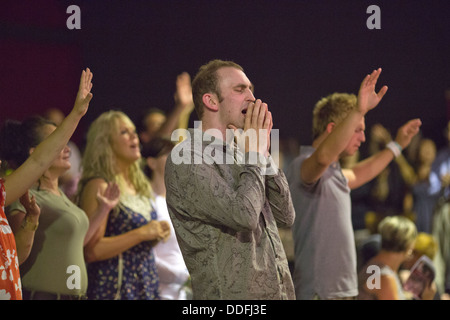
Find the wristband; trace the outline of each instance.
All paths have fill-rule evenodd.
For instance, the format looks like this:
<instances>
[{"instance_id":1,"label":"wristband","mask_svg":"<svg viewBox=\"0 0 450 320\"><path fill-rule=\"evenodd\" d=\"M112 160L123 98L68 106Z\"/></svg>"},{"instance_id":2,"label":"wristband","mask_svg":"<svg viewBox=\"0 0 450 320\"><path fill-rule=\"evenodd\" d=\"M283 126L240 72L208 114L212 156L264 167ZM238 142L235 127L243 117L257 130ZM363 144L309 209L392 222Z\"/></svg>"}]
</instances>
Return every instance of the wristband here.
<instances>
[{"instance_id":1,"label":"wristband","mask_svg":"<svg viewBox=\"0 0 450 320\"><path fill-rule=\"evenodd\" d=\"M390 141L386 146L386 148L390 149L393 153L395 157L396 157L400 156L402 152L402 148L397 142L393 141Z\"/></svg>"}]
</instances>

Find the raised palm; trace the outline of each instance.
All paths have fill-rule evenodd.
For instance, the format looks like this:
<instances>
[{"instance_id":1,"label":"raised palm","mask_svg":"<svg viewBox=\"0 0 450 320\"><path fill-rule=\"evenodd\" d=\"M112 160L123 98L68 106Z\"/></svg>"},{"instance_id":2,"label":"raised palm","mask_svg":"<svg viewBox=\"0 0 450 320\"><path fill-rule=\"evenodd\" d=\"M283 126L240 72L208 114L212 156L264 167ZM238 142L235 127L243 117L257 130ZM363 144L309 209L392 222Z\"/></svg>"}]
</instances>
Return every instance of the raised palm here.
<instances>
[{"instance_id":1,"label":"raised palm","mask_svg":"<svg viewBox=\"0 0 450 320\"><path fill-rule=\"evenodd\" d=\"M93 96L91 92L92 86L93 86L92 82L93 74L88 67L87 69L82 71L79 88L75 102L74 109L76 111L83 115L87 112L89 104Z\"/></svg>"},{"instance_id":2,"label":"raised palm","mask_svg":"<svg viewBox=\"0 0 450 320\"><path fill-rule=\"evenodd\" d=\"M193 105L193 100L191 82L190 75L186 72L184 72L177 76L176 85L177 89L175 95L175 102L180 104L184 106L189 106Z\"/></svg>"},{"instance_id":3,"label":"raised palm","mask_svg":"<svg viewBox=\"0 0 450 320\"><path fill-rule=\"evenodd\" d=\"M97 200L99 201L99 205L105 207L109 210L108 211L115 207L119 202L120 196L120 190L117 184L115 183L108 183L108 185L102 195L100 192L97 195Z\"/></svg>"},{"instance_id":4,"label":"raised palm","mask_svg":"<svg viewBox=\"0 0 450 320\"><path fill-rule=\"evenodd\" d=\"M377 94L375 88L378 78L382 70L379 68L378 70L374 70L371 74L366 76L362 82L360 88L358 95L358 110L364 114L376 107L383 97L387 91L388 87L384 85Z\"/></svg>"}]
</instances>

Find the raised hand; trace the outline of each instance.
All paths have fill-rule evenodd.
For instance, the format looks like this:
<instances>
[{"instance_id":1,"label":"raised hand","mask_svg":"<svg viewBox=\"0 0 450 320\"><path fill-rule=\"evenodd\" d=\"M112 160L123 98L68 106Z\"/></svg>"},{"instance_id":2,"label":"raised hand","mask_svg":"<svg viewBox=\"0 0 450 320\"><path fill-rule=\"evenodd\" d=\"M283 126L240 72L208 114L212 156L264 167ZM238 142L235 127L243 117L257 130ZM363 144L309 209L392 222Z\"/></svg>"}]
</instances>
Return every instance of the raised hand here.
<instances>
[{"instance_id":1,"label":"raised hand","mask_svg":"<svg viewBox=\"0 0 450 320\"><path fill-rule=\"evenodd\" d=\"M184 107L192 107L193 109L193 97L192 93L191 80L190 75L186 72L184 72L179 75L178 76L176 80L176 92L174 96L175 102L175 103L183 106Z\"/></svg>"},{"instance_id":2,"label":"raised hand","mask_svg":"<svg viewBox=\"0 0 450 320\"><path fill-rule=\"evenodd\" d=\"M391 134L389 132L385 127L380 124L376 124L372 126L371 131L371 137L374 142L386 144L392 140Z\"/></svg>"},{"instance_id":3,"label":"raised hand","mask_svg":"<svg viewBox=\"0 0 450 320\"><path fill-rule=\"evenodd\" d=\"M388 87L384 85L377 94L375 88L377 81L382 70L379 68L378 70L374 70L371 74L366 76L362 82L359 90L358 97L358 108L360 112L364 115L369 111L377 106L387 91Z\"/></svg>"},{"instance_id":4,"label":"raised hand","mask_svg":"<svg viewBox=\"0 0 450 320\"><path fill-rule=\"evenodd\" d=\"M102 195L99 190L97 194L97 200L99 204L99 208L100 207L107 209L104 211L108 212L116 206L119 202L120 194L120 190L117 184L115 183L108 183L108 185Z\"/></svg>"},{"instance_id":5,"label":"raised hand","mask_svg":"<svg viewBox=\"0 0 450 320\"><path fill-rule=\"evenodd\" d=\"M87 69L82 71L79 88L76 98L73 110L78 113L82 116L86 114L90 102L93 96L91 92L92 86L93 86L92 82L93 74L88 67Z\"/></svg>"},{"instance_id":6,"label":"raised hand","mask_svg":"<svg viewBox=\"0 0 450 320\"><path fill-rule=\"evenodd\" d=\"M407 147L410 143L412 139L419 131L420 127L422 123L420 119L414 119L409 121L397 130L397 135L395 139L395 140L403 149Z\"/></svg>"}]
</instances>

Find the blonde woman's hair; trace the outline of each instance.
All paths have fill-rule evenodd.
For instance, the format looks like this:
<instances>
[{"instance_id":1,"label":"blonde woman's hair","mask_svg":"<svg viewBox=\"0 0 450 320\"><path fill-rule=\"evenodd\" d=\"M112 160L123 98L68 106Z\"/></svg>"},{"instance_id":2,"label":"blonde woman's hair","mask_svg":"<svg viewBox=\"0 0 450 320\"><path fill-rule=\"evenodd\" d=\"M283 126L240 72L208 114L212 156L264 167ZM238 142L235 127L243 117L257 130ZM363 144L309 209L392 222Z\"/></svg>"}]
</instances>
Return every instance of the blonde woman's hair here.
<instances>
[{"instance_id":1,"label":"blonde woman's hair","mask_svg":"<svg viewBox=\"0 0 450 320\"><path fill-rule=\"evenodd\" d=\"M78 193L79 197L83 188L90 179L97 178L102 178L109 182L116 182L121 190L124 182L116 172L116 159L112 147L112 138L115 133L119 131L119 123L124 122L135 130L135 126L128 116L120 111L112 110L103 113L92 123L88 131L87 138L87 143L83 153L82 164L82 176L79 184ZM151 198L153 193L149 182L141 168L141 158L130 166L128 173L128 178L136 190L138 194Z\"/></svg>"},{"instance_id":2,"label":"blonde woman's hair","mask_svg":"<svg viewBox=\"0 0 450 320\"><path fill-rule=\"evenodd\" d=\"M319 136L325 131L328 124L332 122L336 124L340 122L348 115L350 111L356 108L357 104L357 99L356 95L352 94L344 93L334 93L320 99L316 104L313 111L313 139L315 139Z\"/></svg>"},{"instance_id":3,"label":"blonde woman's hair","mask_svg":"<svg viewBox=\"0 0 450 320\"><path fill-rule=\"evenodd\" d=\"M387 251L396 252L400 252L408 250L409 246L413 243L417 236L417 230L414 222L407 218L403 216L388 216L381 221L378 227L378 230L381 236L381 248Z\"/></svg>"}]
</instances>

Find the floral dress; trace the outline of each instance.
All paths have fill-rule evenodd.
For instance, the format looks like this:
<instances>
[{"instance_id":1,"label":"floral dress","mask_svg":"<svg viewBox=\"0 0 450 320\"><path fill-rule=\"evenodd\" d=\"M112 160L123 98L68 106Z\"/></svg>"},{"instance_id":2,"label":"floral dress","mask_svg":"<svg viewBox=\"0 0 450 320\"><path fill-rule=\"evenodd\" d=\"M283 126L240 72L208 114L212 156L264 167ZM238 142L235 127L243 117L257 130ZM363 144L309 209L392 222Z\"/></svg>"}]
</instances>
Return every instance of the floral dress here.
<instances>
[{"instance_id":1,"label":"floral dress","mask_svg":"<svg viewBox=\"0 0 450 320\"><path fill-rule=\"evenodd\" d=\"M127 300L159 300L159 279L156 268L155 259L151 241L145 241L133 247L113 258L88 264L87 268L88 272L88 286L87 295L88 299L99 300L110 300L114 299ZM110 237L119 235L140 227L146 225L149 221L157 218L156 213L151 207L149 199L137 196L121 196L121 200L115 211L110 212L105 233L105 237Z\"/></svg>"},{"instance_id":2,"label":"floral dress","mask_svg":"<svg viewBox=\"0 0 450 320\"><path fill-rule=\"evenodd\" d=\"M22 298L21 279L20 281L19 265L15 240L14 236L4 212L4 209L6 194L3 181L4 180L0 179L0 300L21 300Z\"/></svg>"}]
</instances>

